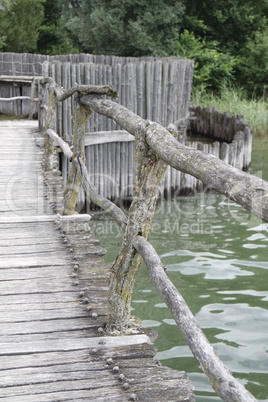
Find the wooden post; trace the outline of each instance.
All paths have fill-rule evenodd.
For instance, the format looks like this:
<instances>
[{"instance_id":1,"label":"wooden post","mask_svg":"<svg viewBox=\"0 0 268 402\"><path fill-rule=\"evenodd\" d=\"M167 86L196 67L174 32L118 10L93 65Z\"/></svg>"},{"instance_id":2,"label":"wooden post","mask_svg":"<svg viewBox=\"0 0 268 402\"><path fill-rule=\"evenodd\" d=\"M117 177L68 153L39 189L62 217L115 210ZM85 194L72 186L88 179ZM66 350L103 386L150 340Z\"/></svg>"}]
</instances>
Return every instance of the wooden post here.
<instances>
[{"instance_id":1,"label":"wooden post","mask_svg":"<svg viewBox=\"0 0 268 402\"><path fill-rule=\"evenodd\" d=\"M35 110L35 96L38 86L38 81L34 78L31 85L31 101L30 108L29 119L33 119L34 114Z\"/></svg>"},{"instance_id":2,"label":"wooden post","mask_svg":"<svg viewBox=\"0 0 268 402\"><path fill-rule=\"evenodd\" d=\"M48 91L48 101L46 117L45 126L45 132L49 129L53 129L54 127L55 116L56 110L57 98L55 94L54 89L49 84ZM52 171L54 167L54 148L53 141L46 133L45 138L45 161L44 159L45 167L45 171Z\"/></svg>"},{"instance_id":3,"label":"wooden post","mask_svg":"<svg viewBox=\"0 0 268 402\"><path fill-rule=\"evenodd\" d=\"M152 221L154 214L155 206L158 194L158 187L166 170L167 165L152 152L146 143L145 135L146 127L141 123L136 130L135 139L135 162L134 181L133 200L129 210L129 219L121 249L114 264L111 269L110 274L108 301L108 321L107 326L109 330L116 330L123 331L127 330L130 322L131 308L131 299L135 282L135 279L141 263L141 257L133 246L132 242L136 235L141 235L147 238L149 234Z\"/></svg>"},{"instance_id":4,"label":"wooden post","mask_svg":"<svg viewBox=\"0 0 268 402\"><path fill-rule=\"evenodd\" d=\"M70 173L64 193L64 199L63 203L64 207L63 215L72 215L74 212L78 193L80 189L81 185L81 180L77 172L77 169L73 161L77 158L81 158L84 163L85 161L85 129L87 120L91 113L90 109L86 107L81 104L79 99L79 95L76 93L74 96L74 123L73 146L73 159Z\"/></svg>"}]
</instances>

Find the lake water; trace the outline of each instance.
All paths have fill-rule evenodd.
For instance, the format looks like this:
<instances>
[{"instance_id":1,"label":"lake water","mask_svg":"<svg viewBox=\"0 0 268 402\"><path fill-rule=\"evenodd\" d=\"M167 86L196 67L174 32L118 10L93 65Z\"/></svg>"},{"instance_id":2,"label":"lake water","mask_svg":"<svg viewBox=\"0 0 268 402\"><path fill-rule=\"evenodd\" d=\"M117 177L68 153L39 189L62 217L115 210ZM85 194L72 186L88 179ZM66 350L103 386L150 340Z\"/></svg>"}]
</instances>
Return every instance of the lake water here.
<instances>
[{"instance_id":1,"label":"lake water","mask_svg":"<svg viewBox=\"0 0 268 402\"><path fill-rule=\"evenodd\" d=\"M150 240L167 268L167 274L185 299L201 327L221 358L234 375L258 400L268 402L268 261L267 257L268 245L268 224L262 222L247 211L222 196L209 192L181 198L158 205L151 231ZM143 321L143 326L154 328L158 334L155 344L159 351L156 357L163 364L178 370L184 370L196 387L196 401L201 402L215 402L220 400L214 392L197 364L163 301L151 285L144 264L138 275L133 300L133 315L139 316ZM108 251L105 259L109 262L114 260L121 244L122 233L106 214L97 213L95 217L95 234ZM268 181L268 161L267 157L268 143L260 140L253 140L253 155L251 172Z\"/></svg>"}]
</instances>

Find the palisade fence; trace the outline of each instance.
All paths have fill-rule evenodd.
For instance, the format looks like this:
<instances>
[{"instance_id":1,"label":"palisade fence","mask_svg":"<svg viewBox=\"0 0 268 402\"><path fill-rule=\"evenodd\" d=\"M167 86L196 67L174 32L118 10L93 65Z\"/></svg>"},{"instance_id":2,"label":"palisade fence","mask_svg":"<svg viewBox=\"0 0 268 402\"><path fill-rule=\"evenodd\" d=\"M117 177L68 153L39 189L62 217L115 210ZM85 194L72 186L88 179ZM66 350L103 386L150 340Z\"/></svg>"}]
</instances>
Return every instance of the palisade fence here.
<instances>
[{"instance_id":1,"label":"palisade fence","mask_svg":"<svg viewBox=\"0 0 268 402\"><path fill-rule=\"evenodd\" d=\"M29 115L30 99L33 101L33 83L37 83L40 77L51 77L55 82L66 90L77 85L111 85L119 94L119 103L146 119L160 123L165 127L170 123L177 122L180 135L179 140L186 145L212 154L217 157L234 166L245 170L249 167L251 159L251 146L252 138L250 129L241 116L229 116L225 113L219 113L215 109L199 108L189 107L193 70L193 61L179 58L138 58L82 54L58 56L49 56L29 54L0 53L0 97L25 96L30 98L6 102L0 102L0 113L8 113L17 114L22 111ZM97 188L100 194L118 203L132 199L134 160L134 137L123 130L110 119L93 112L87 123L86 146L87 167L92 181ZM203 183L193 177L169 167L159 189L160 197L166 197L183 194L203 188ZM54 130L71 145L72 142L74 105L72 97L57 104ZM59 160L64 182L66 184L71 164L62 153ZM38 113L40 130L44 130L45 112L45 103L38 111L38 103L33 110ZM78 210L89 210L90 206L81 191L78 203ZM41 96L40 92L34 96ZM46 103L47 99L40 100Z\"/></svg>"},{"instance_id":2,"label":"palisade fence","mask_svg":"<svg viewBox=\"0 0 268 402\"><path fill-rule=\"evenodd\" d=\"M160 123L165 126L172 122L178 122L181 140L185 140L193 71L193 61L179 58L158 59L150 58L143 59L106 57L102 60L108 64L62 62L58 61L47 61L43 63L43 78L50 77L60 86L66 90L77 85L111 85L119 94L119 103L143 118ZM88 121L86 128L86 148L87 166L92 183L96 186L100 194L118 203L131 200L133 192L134 154L134 137L126 132L122 132L119 126L106 117L93 112ZM54 130L66 141L71 144L72 140L74 106L73 99L69 98L63 102L57 104ZM176 185L184 181L182 173L172 169L168 173L161 186L161 195L170 190L172 181ZM67 180L70 164L65 156L61 155L60 165L65 185ZM81 193L78 209L84 208L84 197ZM44 125L44 118L40 117L40 130ZM90 210L90 206L86 200L86 210Z\"/></svg>"}]
</instances>

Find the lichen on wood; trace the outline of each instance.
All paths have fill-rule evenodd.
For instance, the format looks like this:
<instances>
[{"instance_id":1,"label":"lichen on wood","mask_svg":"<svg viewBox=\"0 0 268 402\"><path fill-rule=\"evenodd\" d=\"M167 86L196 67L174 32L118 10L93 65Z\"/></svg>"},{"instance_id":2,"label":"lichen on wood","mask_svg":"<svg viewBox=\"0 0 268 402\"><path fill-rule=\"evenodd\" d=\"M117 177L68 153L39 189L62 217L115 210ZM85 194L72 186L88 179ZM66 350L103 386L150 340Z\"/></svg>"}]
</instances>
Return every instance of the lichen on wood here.
<instances>
[{"instance_id":1,"label":"lichen on wood","mask_svg":"<svg viewBox=\"0 0 268 402\"><path fill-rule=\"evenodd\" d=\"M133 246L132 242L136 235L140 235L148 238L154 214L157 197L158 188L167 166L148 146L145 139L146 126L140 121L135 134L135 160L134 183L133 199L129 211L129 217L121 249L110 271L108 301L108 321L107 325L109 330L117 330L122 331L127 330L130 322L131 310L131 299L134 287L136 276L141 263L141 258Z\"/></svg>"},{"instance_id":2,"label":"lichen on wood","mask_svg":"<svg viewBox=\"0 0 268 402\"><path fill-rule=\"evenodd\" d=\"M77 196L79 192L81 185L81 181L80 176L77 172L77 168L73 160L79 157L85 163L85 129L87 120L92 112L87 108L81 104L79 99L79 95L76 93L74 97L74 117L73 150L73 157L71 169L67 184L65 189L64 196L64 215L71 215L74 213L76 204Z\"/></svg>"}]
</instances>

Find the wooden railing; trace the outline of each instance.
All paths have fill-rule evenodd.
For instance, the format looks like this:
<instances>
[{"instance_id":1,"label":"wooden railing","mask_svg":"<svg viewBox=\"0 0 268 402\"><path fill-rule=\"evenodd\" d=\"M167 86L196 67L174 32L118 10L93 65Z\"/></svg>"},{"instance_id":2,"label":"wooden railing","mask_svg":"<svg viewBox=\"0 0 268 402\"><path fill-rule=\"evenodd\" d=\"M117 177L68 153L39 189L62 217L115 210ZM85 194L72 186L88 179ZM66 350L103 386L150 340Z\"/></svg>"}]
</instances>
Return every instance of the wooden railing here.
<instances>
[{"instance_id":1,"label":"wooden railing","mask_svg":"<svg viewBox=\"0 0 268 402\"><path fill-rule=\"evenodd\" d=\"M107 331L127 331L130 324L131 300L136 275L140 265L142 255L146 263L152 282L166 302L195 357L215 390L224 401L257 401L254 397L234 378L216 355L182 297L166 276L161 261L147 240L150 230L160 183L168 165L179 171L190 175L245 207L264 220L268 221L268 183L258 178L247 174L204 152L190 148L178 141L181 131L181 120L165 127L157 122L146 119L116 102L109 100L106 96L117 97L117 92L107 85L77 85L64 89L50 77L39 80L40 114L39 112L40 126L45 136L45 155L44 166L46 171L52 171L58 167L58 146L70 162L70 173L66 184L63 203L64 207L63 214L73 215L78 194L82 185L89 200L110 213L124 231L124 238L120 252L110 271L108 299L108 314ZM93 110L96 115L105 115L108 119L112 119L115 126L120 127L135 138L134 144L135 152L135 159L133 175L133 198L128 215L112 202L98 192L97 188L92 184L86 164L86 134L87 120L97 118L92 116ZM68 121L72 121L69 132L56 132L55 127L64 126L65 117L61 120L60 116L67 116ZM190 87L182 98L185 107L189 99ZM188 115L181 110L179 118L183 119ZM64 110L64 114L57 113Z\"/></svg>"},{"instance_id":2,"label":"wooden railing","mask_svg":"<svg viewBox=\"0 0 268 402\"><path fill-rule=\"evenodd\" d=\"M145 120L129 110L115 102L102 97L102 95L117 97L116 92L109 86L76 86L65 91L50 78L40 80L40 85L43 90L42 100L48 100L42 106L45 113L43 117L45 137L45 170L54 170L57 152L59 146L72 165L64 194L64 214L72 214L81 184L88 198L111 214L125 233L121 250L110 272L108 300L108 315L107 330L127 330L130 316L130 303L136 274L140 264L141 254L145 261L153 284L163 297L194 355L215 390L224 401L257 401L254 397L233 377L215 353L182 297L169 280L164 272L162 263L152 247L147 241L153 216L158 187L168 164L201 180L212 188L247 208L268 222L268 184L257 177L251 176L206 153L186 147L173 137L178 137L178 125L172 124L166 129L159 124ZM112 202L98 193L97 188L90 182L90 175L85 164L86 122L93 110L112 119L135 138L134 194L128 216ZM54 131L57 104L67 100L70 96L74 96L74 129L71 142L66 141ZM118 131L117 135L126 136L125 132Z\"/></svg>"}]
</instances>

